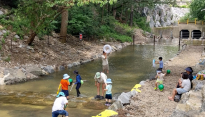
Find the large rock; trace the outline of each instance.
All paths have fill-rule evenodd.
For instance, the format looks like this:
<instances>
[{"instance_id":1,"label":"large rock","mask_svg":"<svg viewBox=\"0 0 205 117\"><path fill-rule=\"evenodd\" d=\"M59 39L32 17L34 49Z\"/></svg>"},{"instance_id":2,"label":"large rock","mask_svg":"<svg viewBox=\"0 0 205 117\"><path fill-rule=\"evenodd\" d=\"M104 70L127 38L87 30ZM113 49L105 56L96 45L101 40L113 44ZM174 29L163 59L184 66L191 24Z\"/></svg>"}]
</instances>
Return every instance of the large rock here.
<instances>
[{"instance_id":1,"label":"large rock","mask_svg":"<svg viewBox=\"0 0 205 117\"><path fill-rule=\"evenodd\" d=\"M115 111L119 109L122 109L123 107L122 103L120 101L116 101L107 109Z\"/></svg>"},{"instance_id":2,"label":"large rock","mask_svg":"<svg viewBox=\"0 0 205 117\"><path fill-rule=\"evenodd\" d=\"M189 92L190 96L189 95L189 100L185 103L190 106L190 110L199 111L200 111L200 109L202 105L202 95L201 91L193 91L193 90Z\"/></svg>"},{"instance_id":3,"label":"large rock","mask_svg":"<svg viewBox=\"0 0 205 117\"><path fill-rule=\"evenodd\" d=\"M87 109L101 110L106 108L105 103L106 102L97 101L93 100L95 101L89 101L85 103L83 103L83 106Z\"/></svg>"},{"instance_id":4,"label":"large rock","mask_svg":"<svg viewBox=\"0 0 205 117\"><path fill-rule=\"evenodd\" d=\"M14 69L10 69L8 70L10 74L4 79L4 83L7 84L11 84L21 82L26 81L26 76L24 72L23 74L23 71L19 69L18 70Z\"/></svg>"},{"instance_id":5,"label":"large rock","mask_svg":"<svg viewBox=\"0 0 205 117\"><path fill-rule=\"evenodd\" d=\"M126 104L130 103L131 92L123 93L125 92L121 93L121 94L118 98L118 102L119 100L122 104Z\"/></svg>"},{"instance_id":6,"label":"large rock","mask_svg":"<svg viewBox=\"0 0 205 117\"><path fill-rule=\"evenodd\" d=\"M196 90L201 90L204 84L205 84L205 80L202 80L204 81L194 79L193 81L192 79L193 89Z\"/></svg>"},{"instance_id":7,"label":"large rock","mask_svg":"<svg viewBox=\"0 0 205 117\"><path fill-rule=\"evenodd\" d=\"M42 70L40 67L34 65L32 66L27 66L26 68L26 72L29 73L30 73L37 76L43 75Z\"/></svg>"},{"instance_id":8,"label":"large rock","mask_svg":"<svg viewBox=\"0 0 205 117\"><path fill-rule=\"evenodd\" d=\"M54 67L53 67L49 65L50 66L46 66L42 68L46 71L46 72L51 73L55 72Z\"/></svg>"}]
</instances>

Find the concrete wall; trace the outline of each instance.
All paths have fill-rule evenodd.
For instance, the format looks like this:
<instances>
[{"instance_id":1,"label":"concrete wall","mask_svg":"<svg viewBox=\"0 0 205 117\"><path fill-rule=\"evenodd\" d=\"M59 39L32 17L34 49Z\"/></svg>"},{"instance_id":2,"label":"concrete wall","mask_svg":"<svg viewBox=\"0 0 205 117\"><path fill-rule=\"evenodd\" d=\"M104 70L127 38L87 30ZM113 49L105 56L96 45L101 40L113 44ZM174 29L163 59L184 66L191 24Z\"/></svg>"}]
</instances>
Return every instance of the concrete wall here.
<instances>
[{"instance_id":1,"label":"concrete wall","mask_svg":"<svg viewBox=\"0 0 205 117\"><path fill-rule=\"evenodd\" d=\"M152 33L156 35L157 37L161 35L162 35L163 38L167 38L168 36L168 38L172 36L173 34L173 37L178 38L179 36L179 32L182 30L188 30L190 32L189 35L190 33L189 39L191 39L191 33L193 30L200 30L202 33L202 35L204 31L205 33L205 25L201 25L197 24L198 25L192 24L179 24L178 26L164 27L156 28L152 28Z\"/></svg>"}]
</instances>

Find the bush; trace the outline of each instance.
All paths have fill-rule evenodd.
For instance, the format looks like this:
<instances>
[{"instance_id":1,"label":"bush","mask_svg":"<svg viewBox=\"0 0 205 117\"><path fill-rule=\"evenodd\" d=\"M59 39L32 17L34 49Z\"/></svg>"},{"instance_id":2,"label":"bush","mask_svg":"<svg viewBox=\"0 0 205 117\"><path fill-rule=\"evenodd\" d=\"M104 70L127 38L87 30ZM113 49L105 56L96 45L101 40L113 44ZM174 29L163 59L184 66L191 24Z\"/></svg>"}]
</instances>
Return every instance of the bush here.
<instances>
[{"instance_id":1,"label":"bush","mask_svg":"<svg viewBox=\"0 0 205 117\"><path fill-rule=\"evenodd\" d=\"M151 27L150 29L149 23L146 22L146 17L138 16L138 17L134 19L134 24L136 25L144 31L151 32Z\"/></svg>"}]
</instances>

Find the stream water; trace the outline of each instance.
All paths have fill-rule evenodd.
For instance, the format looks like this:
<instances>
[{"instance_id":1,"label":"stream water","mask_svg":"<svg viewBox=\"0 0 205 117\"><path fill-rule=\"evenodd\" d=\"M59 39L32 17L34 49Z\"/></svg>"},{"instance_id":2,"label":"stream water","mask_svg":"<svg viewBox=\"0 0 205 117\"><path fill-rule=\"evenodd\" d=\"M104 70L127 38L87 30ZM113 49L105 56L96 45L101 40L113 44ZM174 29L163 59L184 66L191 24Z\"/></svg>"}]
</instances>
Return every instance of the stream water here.
<instances>
[{"instance_id":1,"label":"stream water","mask_svg":"<svg viewBox=\"0 0 205 117\"><path fill-rule=\"evenodd\" d=\"M85 107L84 103L92 99L96 94L96 88L94 84L94 76L96 72L101 71L101 60L99 59L86 64L74 67L73 68L51 74L48 76L44 76L38 79L30 81L24 83L20 83L12 85L0 86L0 112L2 117L21 117L25 116L34 117L51 117L51 112L52 104L60 81L64 73L70 74L71 78L75 80L75 76L73 73L74 70L78 70L83 80L86 80L80 89L81 93L84 95L83 98L76 98L76 92L74 87L70 94L70 102L74 103L66 109L69 113L71 117L89 117L97 114L102 111L102 108L95 110L98 108L89 108ZM114 95L116 93L131 91L130 90L133 86L141 81L155 76L156 71L158 64L155 69L152 66L152 59L158 60L158 56L162 56L164 62L169 59L175 56L178 50L178 46L162 45L164 46L158 45L155 46L151 45L137 45L135 46L129 46L117 52L111 54L109 58L110 73L107 76L112 79L113 85L112 91Z\"/></svg>"}]
</instances>

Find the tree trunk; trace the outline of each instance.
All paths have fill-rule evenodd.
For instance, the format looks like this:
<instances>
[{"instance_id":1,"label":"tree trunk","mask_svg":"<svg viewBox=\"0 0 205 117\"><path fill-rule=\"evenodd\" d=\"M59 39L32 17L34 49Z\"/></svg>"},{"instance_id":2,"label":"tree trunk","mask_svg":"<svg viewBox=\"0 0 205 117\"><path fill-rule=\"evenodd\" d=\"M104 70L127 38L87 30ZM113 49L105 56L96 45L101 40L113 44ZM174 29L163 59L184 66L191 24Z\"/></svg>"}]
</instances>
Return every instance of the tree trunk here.
<instances>
[{"instance_id":1,"label":"tree trunk","mask_svg":"<svg viewBox=\"0 0 205 117\"><path fill-rule=\"evenodd\" d=\"M116 18L116 9L114 7L112 11L113 11L113 17Z\"/></svg>"},{"instance_id":2,"label":"tree trunk","mask_svg":"<svg viewBox=\"0 0 205 117\"><path fill-rule=\"evenodd\" d=\"M31 45L34 40L36 35L38 35L34 32L32 32L27 42L29 46L30 45Z\"/></svg>"},{"instance_id":3,"label":"tree trunk","mask_svg":"<svg viewBox=\"0 0 205 117\"><path fill-rule=\"evenodd\" d=\"M133 24L133 5L131 5L131 9L130 18L130 24L129 24L132 28Z\"/></svg>"},{"instance_id":4,"label":"tree trunk","mask_svg":"<svg viewBox=\"0 0 205 117\"><path fill-rule=\"evenodd\" d=\"M68 20L68 11L69 10L65 9L64 10L62 13L61 27L60 34L60 42L65 43L66 41L67 32Z\"/></svg>"}]
</instances>

